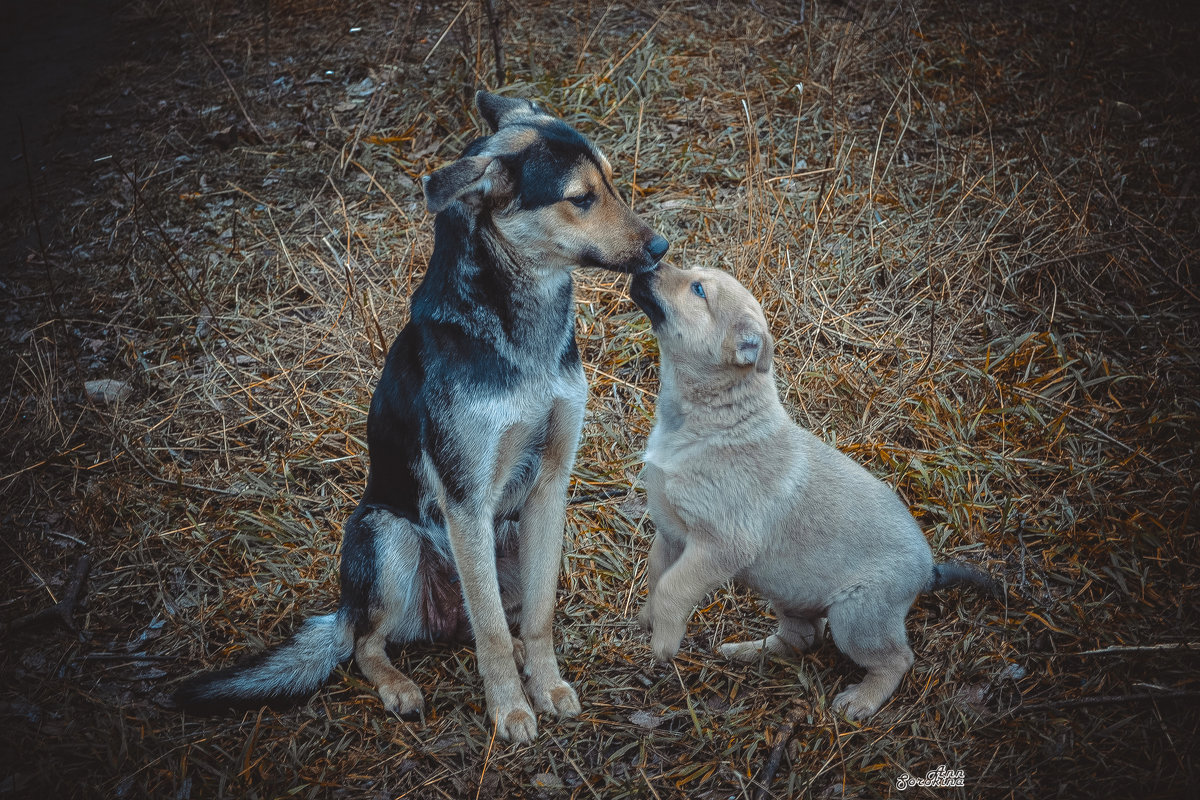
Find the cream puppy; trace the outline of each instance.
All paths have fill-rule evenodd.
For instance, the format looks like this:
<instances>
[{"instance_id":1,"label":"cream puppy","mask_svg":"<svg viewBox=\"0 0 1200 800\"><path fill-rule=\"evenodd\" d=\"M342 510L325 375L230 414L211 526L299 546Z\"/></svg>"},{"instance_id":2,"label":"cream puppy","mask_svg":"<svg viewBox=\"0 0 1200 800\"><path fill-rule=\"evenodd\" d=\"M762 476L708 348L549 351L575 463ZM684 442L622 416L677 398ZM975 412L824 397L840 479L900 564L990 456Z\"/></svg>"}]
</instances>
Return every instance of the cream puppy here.
<instances>
[{"instance_id":1,"label":"cream puppy","mask_svg":"<svg viewBox=\"0 0 1200 800\"><path fill-rule=\"evenodd\" d=\"M772 374L773 341L760 306L747 289L725 272L703 269L683 270L664 265L634 278L631 295L649 318L660 345L661 381L655 424L647 445L643 478L656 535L648 558L648 598L639 618L652 635L651 648L657 658L668 661L676 654L695 605L730 578L770 599L779 620L777 631L764 640L725 644L719 649L727 659L756 661L764 650L777 655L806 650L817 641L825 617L837 647L867 670L864 680L837 695L832 707L854 720L873 715L890 696L914 661L903 622L918 593L967 581L991 588L988 576L958 564L936 565L920 528L896 493L846 456L793 423L780 402Z\"/></svg>"}]
</instances>

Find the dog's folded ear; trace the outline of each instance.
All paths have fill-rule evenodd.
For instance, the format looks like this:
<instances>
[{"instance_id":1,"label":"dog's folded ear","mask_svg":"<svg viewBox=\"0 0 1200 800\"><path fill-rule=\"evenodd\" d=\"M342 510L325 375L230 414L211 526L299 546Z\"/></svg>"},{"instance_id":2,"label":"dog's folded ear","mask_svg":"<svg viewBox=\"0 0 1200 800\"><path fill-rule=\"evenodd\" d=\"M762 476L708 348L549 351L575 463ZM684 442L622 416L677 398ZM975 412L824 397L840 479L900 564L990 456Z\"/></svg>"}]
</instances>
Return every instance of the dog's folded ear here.
<instances>
[{"instance_id":1,"label":"dog's folded ear","mask_svg":"<svg viewBox=\"0 0 1200 800\"><path fill-rule=\"evenodd\" d=\"M747 366L754 365L756 372L765 373L770 370L773 358L773 339L768 332L742 328L734 331L733 342L732 362L738 366Z\"/></svg>"},{"instance_id":2,"label":"dog's folded ear","mask_svg":"<svg viewBox=\"0 0 1200 800\"><path fill-rule=\"evenodd\" d=\"M501 127L510 122L516 117L534 115L542 113L537 105L527 100L520 98L510 98L489 93L485 91L479 91L476 95L476 105L480 113L493 132L497 132Z\"/></svg>"},{"instance_id":3,"label":"dog's folded ear","mask_svg":"<svg viewBox=\"0 0 1200 800\"><path fill-rule=\"evenodd\" d=\"M504 169L499 160L491 156L469 156L460 159L422 178L422 183L428 211L437 214L459 199L468 200L473 196L478 199L495 192L505 180Z\"/></svg>"}]
</instances>

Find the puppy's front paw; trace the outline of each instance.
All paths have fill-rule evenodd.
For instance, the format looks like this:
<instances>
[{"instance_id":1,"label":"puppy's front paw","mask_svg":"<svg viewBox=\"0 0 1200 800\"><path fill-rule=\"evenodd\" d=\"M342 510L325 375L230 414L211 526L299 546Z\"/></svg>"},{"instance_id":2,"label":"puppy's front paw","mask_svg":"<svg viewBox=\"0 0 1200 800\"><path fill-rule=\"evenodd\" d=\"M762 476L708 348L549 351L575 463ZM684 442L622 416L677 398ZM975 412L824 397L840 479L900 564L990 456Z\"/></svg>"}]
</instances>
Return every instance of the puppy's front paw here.
<instances>
[{"instance_id":1,"label":"puppy's front paw","mask_svg":"<svg viewBox=\"0 0 1200 800\"><path fill-rule=\"evenodd\" d=\"M643 631L653 633L653 621L650 608L651 604L647 601L642 607L638 615L638 622Z\"/></svg>"},{"instance_id":2,"label":"puppy's front paw","mask_svg":"<svg viewBox=\"0 0 1200 800\"><path fill-rule=\"evenodd\" d=\"M553 711L560 719L575 717L581 712L581 705L577 695L573 688L559 677L535 684L532 680L526 684L526 691L532 701L534 710L541 714Z\"/></svg>"},{"instance_id":3,"label":"puppy's front paw","mask_svg":"<svg viewBox=\"0 0 1200 800\"><path fill-rule=\"evenodd\" d=\"M651 640L651 650L654 656L660 661L666 662L672 660L679 650L684 631L673 626L657 622Z\"/></svg>"},{"instance_id":4,"label":"puppy's front paw","mask_svg":"<svg viewBox=\"0 0 1200 800\"><path fill-rule=\"evenodd\" d=\"M885 698L877 698L869 688L864 688L864 683L852 685L837 695L832 704L833 711L842 713L850 720L854 721L866 719L874 714L879 708Z\"/></svg>"}]
</instances>

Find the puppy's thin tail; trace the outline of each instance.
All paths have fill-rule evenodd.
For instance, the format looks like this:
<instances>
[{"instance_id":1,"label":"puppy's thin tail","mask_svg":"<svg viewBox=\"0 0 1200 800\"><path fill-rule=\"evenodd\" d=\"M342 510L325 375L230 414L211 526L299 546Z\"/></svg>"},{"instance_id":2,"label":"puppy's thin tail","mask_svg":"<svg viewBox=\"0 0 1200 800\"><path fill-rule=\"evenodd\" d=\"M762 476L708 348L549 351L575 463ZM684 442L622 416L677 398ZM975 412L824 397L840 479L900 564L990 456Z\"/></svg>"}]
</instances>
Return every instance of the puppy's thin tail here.
<instances>
[{"instance_id":1,"label":"puppy's thin tail","mask_svg":"<svg viewBox=\"0 0 1200 800\"><path fill-rule=\"evenodd\" d=\"M962 585L971 585L984 592L994 597L1000 597L1002 593L1000 585L992 576L985 572L976 568L960 562L947 562L935 564L926 591L935 591Z\"/></svg>"},{"instance_id":2,"label":"puppy's thin tail","mask_svg":"<svg viewBox=\"0 0 1200 800\"><path fill-rule=\"evenodd\" d=\"M176 708L202 713L211 713L232 708L247 708L267 704L284 704L304 699L321 687L335 668L353 655L353 636L351 622L341 613L308 618L294 634L282 643L261 653L250 656L230 667L193 676L179 686L172 697Z\"/></svg>"}]
</instances>

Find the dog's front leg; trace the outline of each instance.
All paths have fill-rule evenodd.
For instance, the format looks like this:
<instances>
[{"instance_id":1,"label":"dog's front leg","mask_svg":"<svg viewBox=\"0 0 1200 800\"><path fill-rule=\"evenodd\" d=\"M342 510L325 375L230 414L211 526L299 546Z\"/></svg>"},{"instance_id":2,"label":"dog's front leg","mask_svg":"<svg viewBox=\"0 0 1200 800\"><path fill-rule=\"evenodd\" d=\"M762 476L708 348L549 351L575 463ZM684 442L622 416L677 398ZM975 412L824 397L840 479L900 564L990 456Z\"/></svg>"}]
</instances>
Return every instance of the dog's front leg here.
<instances>
[{"instance_id":1,"label":"dog's front leg","mask_svg":"<svg viewBox=\"0 0 1200 800\"><path fill-rule=\"evenodd\" d=\"M450 543L460 578L475 641L478 668L484 684L486 705L500 737L515 742L529 742L536 736L536 720L524 693L514 659L514 649L500 595L495 550L495 538L491 513L483 514L476 505L446 503L445 514Z\"/></svg>"},{"instance_id":2,"label":"dog's front leg","mask_svg":"<svg viewBox=\"0 0 1200 800\"><path fill-rule=\"evenodd\" d=\"M560 719L580 714L581 706L575 691L561 677L553 646L552 627L565 521L568 481L579 439L583 415L583 404L581 400L558 400L550 411L547 442L535 483L521 511L519 524L520 554L524 600L521 617L521 634L525 647L526 690L537 712L554 711Z\"/></svg>"},{"instance_id":3,"label":"dog's front leg","mask_svg":"<svg viewBox=\"0 0 1200 800\"><path fill-rule=\"evenodd\" d=\"M656 658L666 662L675 656L686 631L686 624L694 608L708 594L736 574L738 568L731 563L729 555L708 544L692 539L687 544L678 559L662 574L641 615L642 622L651 630L651 649Z\"/></svg>"}]
</instances>

